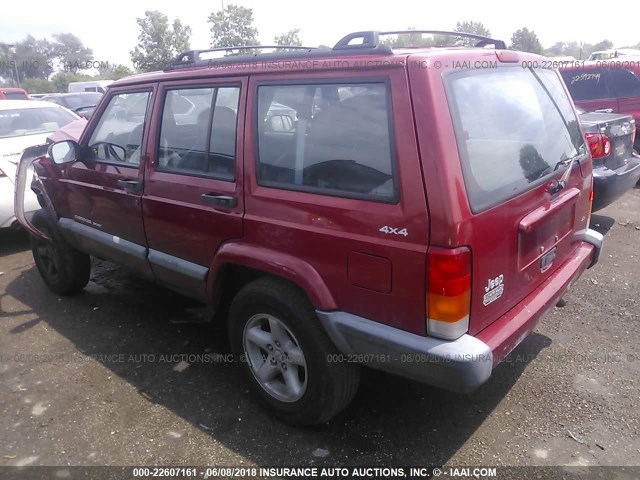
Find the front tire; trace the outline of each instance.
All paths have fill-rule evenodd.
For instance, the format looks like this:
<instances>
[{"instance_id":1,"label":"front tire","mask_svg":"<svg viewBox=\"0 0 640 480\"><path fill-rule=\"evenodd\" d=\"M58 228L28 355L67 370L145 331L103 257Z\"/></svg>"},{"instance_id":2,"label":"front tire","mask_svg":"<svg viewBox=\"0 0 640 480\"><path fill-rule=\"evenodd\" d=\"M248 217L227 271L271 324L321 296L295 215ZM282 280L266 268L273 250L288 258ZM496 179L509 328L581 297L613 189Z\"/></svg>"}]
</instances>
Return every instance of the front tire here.
<instances>
[{"instance_id":1,"label":"front tire","mask_svg":"<svg viewBox=\"0 0 640 480\"><path fill-rule=\"evenodd\" d=\"M357 391L361 371L358 365L330 361L338 352L320 324L313 307L302 292L295 286L284 280L272 277L264 277L247 285L236 295L231 306L229 320L229 332L232 351L247 375L254 391L261 397L274 415L285 423L296 425L311 425L326 422L346 407Z\"/></svg>"},{"instance_id":2,"label":"front tire","mask_svg":"<svg viewBox=\"0 0 640 480\"><path fill-rule=\"evenodd\" d=\"M36 266L44 282L51 291L59 295L71 295L79 293L88 283L91 271L91 263L90 256L71 248L58 234L51 218L43 209L34 214L32 221L33 225L50 237L50 241L31 235L30 240L32 252Z\"/></svg>"}]
</instances>

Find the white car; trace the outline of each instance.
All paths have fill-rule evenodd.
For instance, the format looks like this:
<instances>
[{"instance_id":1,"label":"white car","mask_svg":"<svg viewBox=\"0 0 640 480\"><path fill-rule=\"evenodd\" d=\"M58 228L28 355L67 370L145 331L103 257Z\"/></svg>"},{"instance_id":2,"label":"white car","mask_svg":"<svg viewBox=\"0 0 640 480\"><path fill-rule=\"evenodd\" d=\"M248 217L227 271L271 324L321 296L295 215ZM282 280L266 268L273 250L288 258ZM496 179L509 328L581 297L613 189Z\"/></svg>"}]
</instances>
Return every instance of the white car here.
<instances>
[{"instance_id":1,"label":"white car","mask_svg":"<svg viewBox=\"0 0 640 480\"><path fill-rule=\"evenodd\" d=\"M14 213L14 185L17 166L24 150L29 147L46 143L48 135L69 123L81 118L63 107L49 102L41 101L36 102L27 100L2 100L0 104L0 229L17 225ZM36 196L29 188L29 182L27 182L27 190L25 194L25 212L32 212L40 208Z\"/></svg>"}]
</instances>

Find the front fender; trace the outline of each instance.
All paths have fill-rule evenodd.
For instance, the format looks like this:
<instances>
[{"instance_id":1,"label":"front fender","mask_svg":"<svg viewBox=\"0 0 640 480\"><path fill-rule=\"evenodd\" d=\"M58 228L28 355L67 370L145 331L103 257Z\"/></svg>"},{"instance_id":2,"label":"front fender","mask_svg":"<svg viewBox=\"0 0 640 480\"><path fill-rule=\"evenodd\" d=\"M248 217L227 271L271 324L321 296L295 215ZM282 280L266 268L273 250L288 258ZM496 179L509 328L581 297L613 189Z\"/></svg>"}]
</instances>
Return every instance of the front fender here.
<instances>
[{"instance_id":1,"label":"front fender","mask_svg":"<svg viewBox=\"0 0 640 480\"><path fill-rule=\"evenodd\" d=\"M337 305L332 295L321 276L313 266L297 257L285 253L260 246L241 243L227 243L220 248L213 262L207 281L207 292L213 292L221 267L227 264L234 264L262 271L289 280L303 289L312 303L317 308L330 311L337 309Z\"/></svg>"},{"instance_id":2,"label":"front fender","mask_svg":"<svg viewBox=\"0 0 640 480\"><path fill-rule=\"evenodd\" d=\"M48 144L44 144L26 148L23 153L16 172L14 198L14 210L16 218L20 225L32 234L44 239L51 241L48 235L43 232L33 225L25 215L24 206L24 195L28 173L32 169L34 162L47 154ZM56 218L52 204L42 184L36 174L33 177L33 183L39 183L39 189L47 209Z\"/></svg>"}]
</instances>

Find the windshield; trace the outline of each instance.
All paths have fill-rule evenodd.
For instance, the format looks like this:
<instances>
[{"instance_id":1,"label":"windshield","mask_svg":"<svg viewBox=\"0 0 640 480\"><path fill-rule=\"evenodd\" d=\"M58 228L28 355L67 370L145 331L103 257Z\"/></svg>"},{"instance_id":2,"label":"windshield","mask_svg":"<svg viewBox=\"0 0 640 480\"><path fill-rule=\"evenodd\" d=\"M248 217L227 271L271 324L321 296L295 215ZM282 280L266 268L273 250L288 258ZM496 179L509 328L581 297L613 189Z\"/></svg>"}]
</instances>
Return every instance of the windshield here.
<instances>
[{"instance_id":1,"label":"windshield","mask_svg":"<svg viewBox=\"0 0 640 480\"><path fill-rule=\"evenodd\" d=\"M448 95L453 114L459 153L461 158L465 182L472 210L477 213L503 202L541 183L542 179L550 175L568 160L584 152L584 143L576 116L560 79L555 71L504 67L493 70L478 70L455 72L448 77L449 84Z\"/></svg>"},{"instance_id":2,"label":"windshield","mask_svg":"<svg viewBox=\"0 0 640 480\"><path fill-rule=\"evenodd\" d=\"M5 110L0 110L0 138L12 137L52 132L57 130L78 118L61 108L57 107L53 108L49 107L47 108L32 108Z\"/></svg>"}]
</instances>

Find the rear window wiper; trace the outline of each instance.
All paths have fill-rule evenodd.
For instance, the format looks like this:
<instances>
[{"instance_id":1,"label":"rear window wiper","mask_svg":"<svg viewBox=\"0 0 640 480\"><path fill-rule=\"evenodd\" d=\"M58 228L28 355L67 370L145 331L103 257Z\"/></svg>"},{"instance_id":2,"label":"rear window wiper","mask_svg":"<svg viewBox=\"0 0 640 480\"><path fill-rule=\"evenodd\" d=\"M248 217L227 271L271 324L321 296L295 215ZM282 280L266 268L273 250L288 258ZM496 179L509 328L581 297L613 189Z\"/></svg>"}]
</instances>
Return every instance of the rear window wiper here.
<instances>
[{"instance_id":1,"label":"rear window wiper","mask_svg":"<svg viewBox=\"0 0 640 480\"><path fill-rule=\"evenodd\" d=\"M584 153L578 153L570 158L565 159L558 162L553 170L555 171L561 166L566 166L566 169L557 183L552 189L552 193L556 193L566 187L567 183L575 162L584 156Z\"/></svg>"},{"instance_id":2,"label":"rear window wiper","mask_svg":"<svg viewBox=\"0 0 640 480\"><path fill-rule=\"evenodd\" d=\"M557 163L553 169L550 165L545 168L538 174L537 179L542 178L547 175L558 170L562 166L567 166L571 167L566 170L570 172L573 166L573 164L577 158L583 155L581 152L573 157L561 160ZM565 174L566 176L566 171Z\"/></svg>"}]
</instances>

